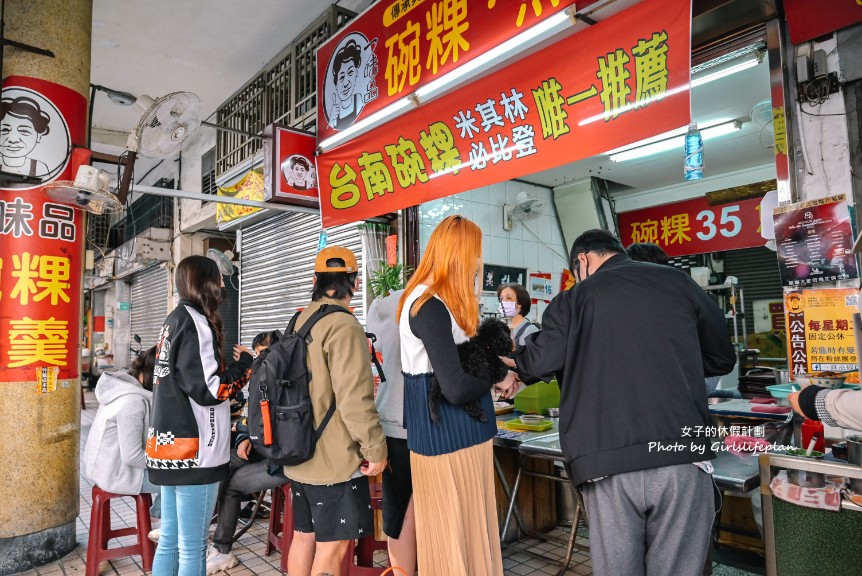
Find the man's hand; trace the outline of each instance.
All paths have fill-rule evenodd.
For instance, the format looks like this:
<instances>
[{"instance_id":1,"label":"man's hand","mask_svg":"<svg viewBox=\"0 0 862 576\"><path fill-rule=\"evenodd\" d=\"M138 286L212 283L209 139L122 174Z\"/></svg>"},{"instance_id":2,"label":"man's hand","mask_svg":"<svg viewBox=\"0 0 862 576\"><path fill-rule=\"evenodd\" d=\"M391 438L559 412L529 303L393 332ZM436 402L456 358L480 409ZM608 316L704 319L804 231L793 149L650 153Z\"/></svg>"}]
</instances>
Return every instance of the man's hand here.
<instances>
[{"instance_id":1,"label":"man's hand","mask_svg":"<svg viewBox=\"0 0 862 576\"><path fill-rule=\"evenodd\" d=\"M499 356L500 360L509 368L511 369L515 369L516 368L515 361L514 359L504 356Z\"/></svg>"},{"instance_id":2,"label":"man's hand","mask_svg":"<svg viewBox=\"0 0 862 576\"><path fill-rule=\"evenodd\" d=\"M379 462L373 462L363 461L360 467L360 471L363 475L371 477L376 476L381 473L382 473L388 461L384 460Z\"/></svg>"},{"instance_id":3,"label":"man's hand","mask_svg":"<svg viewBox=\"0 0 862 576\"><path fill-rule=\"evenodd\" d=\"M238 457L244 460L248 460L252 447L250 440L244 439L237 447L237 453Z\"/></svg>"},{"instance_id":4,"label":"man's hand","mask_svg":"<svg viewBox=\"0 0 862 576\"><path fill-rule=\"evenodd\" d=\"M494 385L495 389L500 392L500 397L507 399L512 398L519 390L519 381L516 373L508 370L506 377L500 382Z\"/></svg>"},{"instance_id":5,"label":"man's hand","mask_svg":"<svg viewBox=\"0 0 862 576\"><path fill-rule=\"evenodd\" d=\"M805 418L805 415L800 408L798 399L800 392L792 392L787 398L793 410Z\"/></svg>"}]
</instances>

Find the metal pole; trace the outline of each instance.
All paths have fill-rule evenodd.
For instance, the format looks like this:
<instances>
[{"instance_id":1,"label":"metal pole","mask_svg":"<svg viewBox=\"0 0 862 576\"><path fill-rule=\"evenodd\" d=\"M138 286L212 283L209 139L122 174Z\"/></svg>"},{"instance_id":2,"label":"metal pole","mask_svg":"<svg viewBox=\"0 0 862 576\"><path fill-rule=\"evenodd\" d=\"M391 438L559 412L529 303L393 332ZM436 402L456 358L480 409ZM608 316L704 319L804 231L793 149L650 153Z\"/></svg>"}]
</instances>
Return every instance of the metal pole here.
<instances>
[{"instance_id":1,"label":"metal pole","mask_svg":"<svg viewBox=\"0 0 862 576\"><path fill-rule=\"evenodd\" d=\"M136 185L133 191L150 194L208 202L214 202L254 207L264 209L285 212L295 212L313 214L320 214L319 209L315 208L274 203L267 203L255 200L227 197L186 191L178 189L171 189L139 185Z\"/></svg>"}]
</instances>

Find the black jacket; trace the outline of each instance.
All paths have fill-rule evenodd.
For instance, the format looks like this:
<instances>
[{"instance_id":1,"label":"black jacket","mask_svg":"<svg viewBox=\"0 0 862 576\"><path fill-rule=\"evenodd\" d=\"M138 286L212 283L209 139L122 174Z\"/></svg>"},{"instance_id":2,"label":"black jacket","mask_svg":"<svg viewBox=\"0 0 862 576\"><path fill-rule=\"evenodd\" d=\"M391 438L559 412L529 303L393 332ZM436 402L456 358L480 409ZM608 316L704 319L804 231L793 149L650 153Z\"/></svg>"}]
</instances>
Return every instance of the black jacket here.
<instances>
[{"instance_id":1,"label":"black jacket","mask_svg":"<svg viewBox=\"0 0 862 576\"><path fill-rule=\"evenodd\" d=\"M705 460L715 457L702 430L698 438L696 427L710 425L703 377L726 374L732 370L736 359L722 311L686 273L671 267L633 261L621 253L607 260L596 272L553 300L542 317L542 331L528 337L526 347L516 358L517 372L527 382L557 375L561 388L560 439L575 484L613 474Z\"/></svg>"},{"instance_id":2,"label":"black jacket","mask_svg":"<svg viewBox=\"0 0 862 576\"><path fill-rule=\"evenodd\" d=\"M252 358L244 351L238 361L224 369L220 360L214 331L203 313L189 300L180 300L178 306L168 315L159 336L153 383L153 411L146 449L150 481L158 485L174 485L207 484L227 479L230 454L230 410L228 398L245 385Z\"/></svg>"}]
</instances>

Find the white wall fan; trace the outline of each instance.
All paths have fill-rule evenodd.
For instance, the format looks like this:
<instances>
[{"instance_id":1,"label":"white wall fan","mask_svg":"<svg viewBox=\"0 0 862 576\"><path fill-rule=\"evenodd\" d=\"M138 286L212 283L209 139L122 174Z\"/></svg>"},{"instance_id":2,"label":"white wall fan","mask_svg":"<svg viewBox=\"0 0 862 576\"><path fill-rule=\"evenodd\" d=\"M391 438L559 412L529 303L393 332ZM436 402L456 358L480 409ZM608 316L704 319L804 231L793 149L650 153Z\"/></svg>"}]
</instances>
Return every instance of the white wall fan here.
<instances>
[{"instance_id":1,"label":"white wall fan","mask_svg":"<svg viewBox=\"0 0 862 576\"><path fill-rule=\"evenodd\" d=\"M513 220L524 221L534 220L543 214L545 209L545 200L530 196L526 191L520 191L517 196L514 204L503 204L503 229L507 231L511 231L513 224Z\"/></svg>"},{"instance_id":2,"label":"white wall fan","mask_svg":"<svg viewBox=\"0 0 862 576\"><path fill-rule=\"evenodd\" d=\"M109 191L110 178L106 172L88 165L84 165L79 167L74 181L64 180L54 181L42 187L46 195L54 202L98 215L116 213L122 211L122 206L115 195Z\"/></svg>"},{"instance_id":3,"label":"white wall fan","mask_svg":"<svg viewBox=\"0 0 862 576\"><path fill-rule=\"evenodd\" d=\"M216 263L222 276L232 276L235 269L235 265L233 261L234 254L230 251L223 252L214 248L209 248L207 251L207 257Z\"/></svg>"},{"instance_id":4,"label":"white wall fan","mask_svg":"<svg viewBox=\"0 0 862 576\"><path fill-rule=\"evenodd\" d=\"M156 99L146 95L139 96L134 103L135 107L141 110L142 114L136 126L130 132L127 148L145 157L157 159L179 152L187 140L201 126L201 99L193 92L173 92Z\"/></svg>"}]
</instances>

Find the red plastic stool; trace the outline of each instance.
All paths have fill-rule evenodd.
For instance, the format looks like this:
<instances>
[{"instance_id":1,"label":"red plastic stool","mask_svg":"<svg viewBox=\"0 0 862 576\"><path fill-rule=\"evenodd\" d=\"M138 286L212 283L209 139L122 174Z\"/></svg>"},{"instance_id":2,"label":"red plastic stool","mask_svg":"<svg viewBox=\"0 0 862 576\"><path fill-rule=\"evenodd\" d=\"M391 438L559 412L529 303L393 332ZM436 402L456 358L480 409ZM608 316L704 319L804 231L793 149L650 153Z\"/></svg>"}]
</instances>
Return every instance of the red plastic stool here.
<instances>
[{"instance_id":1,"label":"red plastic stool","mask_svg":"<svg viewBox=\"0 0 862 576\"><path fill-rule=\"evenodd\" d=\"M374 552L378 550L388 550L387 541L377 541L373 534L358 540L358 545L351 544L348 549L347 558L352 559L355 552L356 560L356 564L349 563L347 571L342 571L348 576L379 576L386 568L373 567ZM373 510L382 510L382 484L378 482L373 482L369 481L372 506Z\"/></svg>"},{"instance_id":2,"label":"red plastic stool","mask_svg":"<svg viewBox=\"0 0 862 576\"><path fill-rule=\"evenodd\" d=\"M150 492L131 496L109 493L95 486L92 490L92 500L89 541L86 562L86 576L98 576L101 561L137 555L142 556L143 571L151 571L156 545L147 538L151 528L149 509L152 504L152 498ZM136 503L137 527L111 529L111 516L110 499L122 497L134 498ZM137 534L137 544L109 549L108 542L112 539Z\"/></svg>"},{"instance_id":3,"label":"red plastic stool","mask_svg":"<svg viewBox=\"0 0 862 576\"><path fill-rule=\"evenodd\" d=\"M274 549L281 552L281 572L287 573L288 554L291 546L294 529L292 507L292 496L289 482L272 490L269 526L265 552L268 557Z\"/></svg>"}]
</instances>

